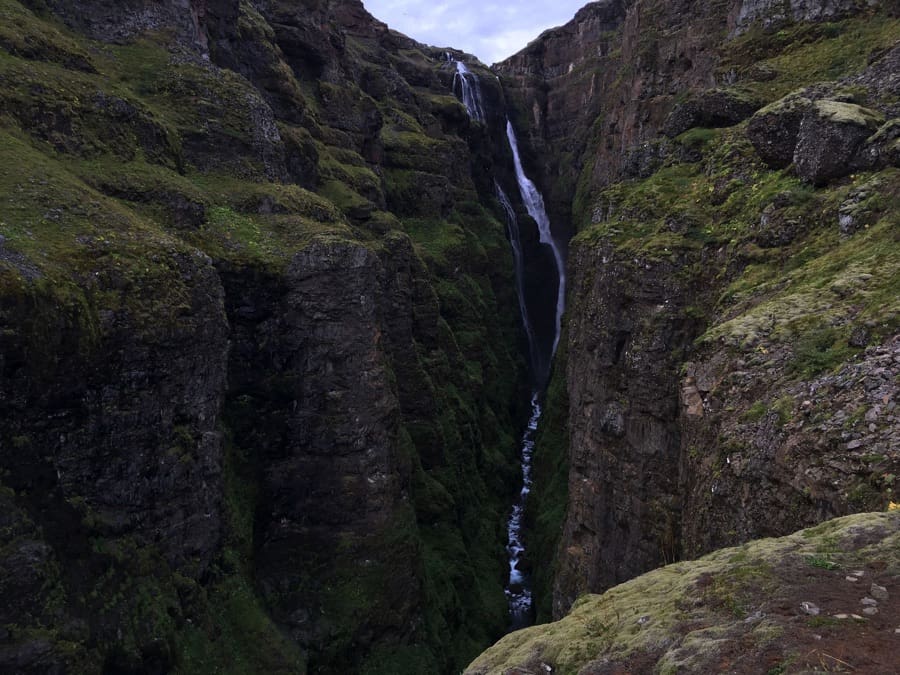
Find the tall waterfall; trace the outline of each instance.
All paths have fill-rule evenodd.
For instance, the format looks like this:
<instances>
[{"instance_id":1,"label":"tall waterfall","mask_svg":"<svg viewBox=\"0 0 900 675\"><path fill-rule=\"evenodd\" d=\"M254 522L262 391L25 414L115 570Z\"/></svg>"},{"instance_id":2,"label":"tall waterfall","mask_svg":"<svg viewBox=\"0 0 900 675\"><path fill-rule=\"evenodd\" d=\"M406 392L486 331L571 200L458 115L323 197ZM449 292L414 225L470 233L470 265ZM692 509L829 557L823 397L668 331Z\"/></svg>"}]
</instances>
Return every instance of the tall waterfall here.
<instances>
[{"instance_id":1,"label":"tall waterfall","mask_svg":"<svg viewBox=\"0 0 900 675\"><path fill-rule=\"evenodd\" d=\"M538 225L540 242L551 247L559 278L553 344L550 354L543 353L528 310L525 291L526 273L526 253L522 245L518 219L508 196L495 180L495 187L497 197L506 214L509 239L514 259L517 294L521 318L528 344L530 366L537 382L542 386L546 383L550 363L558 345L565 294L565 273L561 252L552 235L549 221L541 195L525 174L512 124L507 120L507 136L513 153L516 177L522 200L528 212ZM529 576L524 568L525 548L522 539L522 523L527 499L532 483L531 472L535 438L542 412L540 401L543 391L534 391L531 400L531 414L521 442L522 487L513 505L507 527L509 572L506 594L508 599L511 631L531 624L533 603ZM462 62L454 61L448 54L448 60L455 63L456 71L453 84L454 92L458 83L463 103L472 119L484 123L486 119L479 79Z\"/></svg>"},{"instance_id":2,"label":"tall waterfall","mask_svg":"<svg viewBox=\"0 0 900 675\"><path fill-rule=\"evenodd\" d=\"M560 339L562 316L564 311L566 278L561 251L552 234L549 218L547 214L542 196L534 184L525 174L518 147L517 139L511 122L507 120L507 136L513 155L515 171L521 197L530 216L534 219L538 226L541 243L549 245L552 251L558 274L558 285L554 336L551 357L555 354Z\"/></svg>"}]
</instances>

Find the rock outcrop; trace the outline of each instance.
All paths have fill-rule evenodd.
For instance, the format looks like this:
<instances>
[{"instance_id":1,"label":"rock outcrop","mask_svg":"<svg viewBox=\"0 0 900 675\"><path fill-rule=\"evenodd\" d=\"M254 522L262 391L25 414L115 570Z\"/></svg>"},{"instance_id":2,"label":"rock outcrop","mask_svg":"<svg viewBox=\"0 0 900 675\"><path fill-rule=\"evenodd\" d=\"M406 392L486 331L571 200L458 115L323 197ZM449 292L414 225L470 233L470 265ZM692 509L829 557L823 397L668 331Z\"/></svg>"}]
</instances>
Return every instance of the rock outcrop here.
<instances>
[{"instance_id":1,"label":"rock outcrop","mask_svg":"<svg viewBox=\"0 0 900 675\"><path fill-rule=\"evenodd\" d=\"M882 152L874 151L872 161L864 156L864 145L886 120L880 113L852 103L827 99L814 100L805 96L806 92L801 90L770 105L753 117L748 126L748 136L759 154L773 168L783 168L793 163L797 173L802 179L815 185L821 185L875 163Z\"/></svg>"},{"instance_id":2,"label":"rock outcrop","mask_svg":"<svg viewBox=\"0 0 900 675\"><path fill-rule=\"evenodd\" d=\"M583 596L565 619L549 625L533 627L507 636L466 668L467 675L519 672L609 673L666 671L756 673L783 670L787 672L849 667L864 673L890 672L895 662L898 615L894 598L900 587L898 551L900 516L895 512L862 514L831 521L780 539L768 539L717 552L694 561L672 564L596 595Z\"/></svg>"}]
</instances>

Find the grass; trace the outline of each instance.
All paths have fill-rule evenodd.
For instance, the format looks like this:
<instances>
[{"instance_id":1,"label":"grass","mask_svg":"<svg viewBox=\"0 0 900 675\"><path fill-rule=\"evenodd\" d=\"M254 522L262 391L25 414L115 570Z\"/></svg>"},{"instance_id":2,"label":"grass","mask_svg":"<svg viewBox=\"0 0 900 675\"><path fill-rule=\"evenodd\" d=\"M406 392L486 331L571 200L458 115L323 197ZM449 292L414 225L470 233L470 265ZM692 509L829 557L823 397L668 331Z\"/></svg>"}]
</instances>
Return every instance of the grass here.
<instances>
[{"instance_id":1,"label":"grass","mask_svg":"<svg viewBox=\"0 0 900 675\"><path fill-rule=\"evenodd\" d=\"M747 71L766 69L775 76L763 82L748 81L745 85L750 91L771 101L811 82L833 80L861 70L867 65L867 58L873 52L892 45L900 34L900 20L883 16L875 18L860 16L834 23L796 24L772 33L757 26L729 43L720 69L723 73L732 68Z\"/></svg>"},{"instance_id":2,"label":"grass","mask_svg":"<svg viewBox=\"0 0 900 675\"><path fill-rule=\"evenodd\" d=\"M848 360L857 350L848 345L845 337L835 327L827 326L814 329L800 336L794 347L794 359L791 365L792 369L804 378L810 378L823 372L833 370Z\"/></svg>"},{"instance_id":3,"label":"grass","mask_svg":"<svg viewBox=\"0 0 900 675\"><path fill-rule=\"evenodd\" d=\"M828 570L835 570L840 569L840 565L832 560L828 557L820 555L809 555L806 560L809 565L816 568Z\"/></svg>"}]
</instances>

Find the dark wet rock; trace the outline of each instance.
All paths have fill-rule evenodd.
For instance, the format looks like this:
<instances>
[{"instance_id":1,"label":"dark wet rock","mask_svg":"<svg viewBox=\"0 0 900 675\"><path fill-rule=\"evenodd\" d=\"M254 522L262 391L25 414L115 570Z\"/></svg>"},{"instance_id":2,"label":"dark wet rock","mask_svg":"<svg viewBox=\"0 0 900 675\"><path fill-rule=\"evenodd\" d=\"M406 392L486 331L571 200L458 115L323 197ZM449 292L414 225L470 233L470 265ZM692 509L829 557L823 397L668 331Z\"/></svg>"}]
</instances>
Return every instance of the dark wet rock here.
<instances>
[{"instance_id":1,"label":"dark wet rock","mask_svg":"<svg viewBox=\"0 0 900 675\"><path fill-rule=\"evenodd\" d=\"M867 347L871 339L871 334L865 327L859 326L852 330L848 343L853 347L862 348Z\"/></svg>"},{"instance_id":2,"label":"dark wet rock","mask_svg":"<svg viewBox=\"0 0 900 675\"><path fill-rule=\"evenodd\" d=\"M658 510L677 499L678 447L676 420L679 413L678 378L668 356L692 338L679 317L678 307L684 302L685 289L669 272L672 261L630 259L605 246L579 247L573 250L570 265L576 270L593 270L591 275L577 273L572 282L568 351L570 415L569 505L565 520L554 593L554 612L561 617L580 594L612 585L654 567L671 541L675 519L661 518ZM654 481L623 482L620 477L646 475L653 474Z\"/></svg>"},{"instance_id":3,"label":"dark wet rock","mask_svg":"<svg viewBox=\"0 0 900 675\"><path fill-rule=\"evenodd\" d=\"M883 125L871 136L867 139L862 149L862 157L858 160L862 168L873 170L881 169L891 166L900 167L900 119L895 118L890 120Z\"/></svg>"},{"instance_id":4,"label":"dark wet rock","mask_svg":"<svg viewBox=\"0 0 900 675\"><path fill-rule=\"evenodd\" d=\"M760 215L759 223L755 230L754 238L761 247L770 248L783 246L793 242L805 228L805 224L798 215L789 209L793 201L793 195L789 193L781 195L777 195L773 201L765 207Z\"/></svg>"},{"instance_id":5,"label":"dark wet rock","mask_svg":"<svg viewBox=\"0 0 900 675\"><path fill-rule=\"evenodd\" d=\"M627 177L648 178L662 166L666 158L672 151L670 143L663 141L649 141L630 149L625 155L624 159L623 172Z\"/></svg>"}]
</instances>

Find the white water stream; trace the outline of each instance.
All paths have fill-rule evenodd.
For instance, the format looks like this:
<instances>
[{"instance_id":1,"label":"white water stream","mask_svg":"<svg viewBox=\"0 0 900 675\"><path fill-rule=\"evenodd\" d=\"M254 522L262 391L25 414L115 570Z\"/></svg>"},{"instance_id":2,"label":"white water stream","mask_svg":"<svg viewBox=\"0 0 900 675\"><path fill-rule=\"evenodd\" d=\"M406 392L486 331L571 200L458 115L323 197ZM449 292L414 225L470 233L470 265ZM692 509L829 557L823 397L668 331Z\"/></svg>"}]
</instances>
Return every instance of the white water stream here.
<instances>
[{"instance_id":1,"label":"white water stream","mask_svg":"<svg viewBox=\"0 0 900 675\"><path fill-rule=\"evenodd\" d=\"M531 414L521 442L521 456L523 484L518 497L514 503L508 523L508 539L507 548L509 563L509 580L505 591L508 599L512 631L530 625L532 621L532 595L530 581L526 572L522 569L525 555L525 549L522 539L523 518L527 500L532 484L532 460L536 433L542 412L538 393L534 393L531 400Z\"/></svg>"},{"instance_id":2,"label":"white water stream","mask_svg":"<svg viewBox=\"0 0 900 675\"><path fill-rule=\"evenodd\" d=\"M454 77L454 89L457 81L459 81L464 104L470 117L479 122L484 123L486 119L483 104L481 90L477 76L470 72L465 64L460 61L455 61L457 71Z\"/></svg>"},{"instance_id":3,"label":"white water stream","mask_svg":"<svg viewBox=\"0 0 900 675\"><path fill-rule=\"evenodd\" d=\"M515 171L520 194L527 211L537 224L541 243L551 247L558 274L558 290L555 312L555 328L551 354L543 355L528 312L525 291L526 262L516 213L507 195L495 180L495 186L497 197L506 214L509 240L513 253L519 309L528 344L530 365L537 381L544 384L549 370L549 364L558 347L565 296L565 271L561 251L553 237L542 196L524 171L514 130L508 119L506 133L513 155ZM522 487L513 505L507 528L508 536L507 548L509 564L509 577L505 592L508 598L511 631L531 625L533 602L529 575L525 569L525 548L522 537L523 519L527 500L532 484L532 460L537 429L542 413L540 399L542 392L536 390L531 397L531 412L521 443ZM448 60L455 63L454 92L458 80L463 103L472 119L483 124L486 120L479 78L469 71L464 63L453 60L448 53Z\"/></svg>"},{"instance_id":4,"label":"white water stream","mask_svg":"<svg viewBox=\"0 0 900 675\"><path fill-rule=\"evenodd\" d=\"M551 227L542 196L534 184L525 174L518 148L518 144L514 129L511 122L507 120L507 136L513 155L515 170L521 198L529 214L537 223L541 243L549 245L552 251L558 274L558 285L554 335L551 358L555 355L560 337L562 317L564 312L566 279L565 270L561 251L552 234Z\"/></svg>"}]
</instances>

